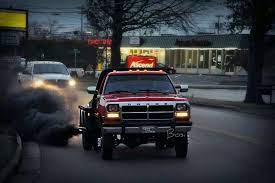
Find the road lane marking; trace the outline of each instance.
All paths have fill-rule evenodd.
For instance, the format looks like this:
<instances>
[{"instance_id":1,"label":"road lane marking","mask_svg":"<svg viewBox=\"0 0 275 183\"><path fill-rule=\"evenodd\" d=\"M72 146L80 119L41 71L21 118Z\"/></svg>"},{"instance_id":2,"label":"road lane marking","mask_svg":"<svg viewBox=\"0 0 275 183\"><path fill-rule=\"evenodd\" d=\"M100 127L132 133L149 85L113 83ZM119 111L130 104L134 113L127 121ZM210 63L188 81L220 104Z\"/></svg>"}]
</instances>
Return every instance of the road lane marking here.
<instances>
[{"instance_id":1,"label":"road lane marking","mask_svg":"<svg viewBox=\"0 0 275 183\"><path fill-rule=\"evenodd\" d=\"M255 138L250 137L236 134L234 133L228 132L221 130L210 128L205 126L197 125L193 125L193 127L203 130L204 130L218 134L220 134L231 137L247 142L259 145L261 145L271 148L274 152L275 150L275 144L268 144Z\"/></svg>"}]
</instances>

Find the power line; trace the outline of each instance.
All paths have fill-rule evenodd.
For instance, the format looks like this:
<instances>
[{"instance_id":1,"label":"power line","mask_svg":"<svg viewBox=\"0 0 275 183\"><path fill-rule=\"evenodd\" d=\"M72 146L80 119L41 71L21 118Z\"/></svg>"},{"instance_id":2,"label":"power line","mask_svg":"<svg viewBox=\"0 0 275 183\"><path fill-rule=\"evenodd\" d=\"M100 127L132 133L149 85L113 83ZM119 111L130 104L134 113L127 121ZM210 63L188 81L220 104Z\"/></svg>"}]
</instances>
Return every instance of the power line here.
<instances>
[{"instance_id":1,"label":"power line","mask_svg":"<svg viewBox=\"0 0 275 183\"><path fill-rule=\"evenodd\" d=\"M45 14L62 14L71 13L69 14L73 13L77 13L79 14L82 12L80 11L35 11L29 10L30 13Z\"/></svg>"}]
</instances>

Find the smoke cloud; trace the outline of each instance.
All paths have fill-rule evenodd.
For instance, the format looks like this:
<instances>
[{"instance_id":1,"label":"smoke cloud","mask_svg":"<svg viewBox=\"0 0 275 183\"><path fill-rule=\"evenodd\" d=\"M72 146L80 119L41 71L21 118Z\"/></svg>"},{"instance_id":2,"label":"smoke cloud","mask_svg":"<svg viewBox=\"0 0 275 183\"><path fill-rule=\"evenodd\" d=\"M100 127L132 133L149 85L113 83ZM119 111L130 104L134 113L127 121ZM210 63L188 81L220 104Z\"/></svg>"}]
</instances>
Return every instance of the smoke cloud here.
<instances>
[{"instance_id":1,"label":"smoke cloud","mask_svg":"<svg viewBox=\"0 0 275 183\"><path fill-rule=\"evenodd\" d=\"M19 86L16 81L16 73L12 69L8 72L0 72L1 81L2 80L0 89L1 95L0 110L1 118L10 123L17 129L21 137L25 141L35 141L46 144L55 145L66 145L69 139L75 135L78 135L79 132L75 124L77 117L77 111L75 103L77 99L76 95L73 92L59 89L55 87L31 88L24 88ZM6 82L2 79L7 78Z\"/></svg>"}]
</instances>

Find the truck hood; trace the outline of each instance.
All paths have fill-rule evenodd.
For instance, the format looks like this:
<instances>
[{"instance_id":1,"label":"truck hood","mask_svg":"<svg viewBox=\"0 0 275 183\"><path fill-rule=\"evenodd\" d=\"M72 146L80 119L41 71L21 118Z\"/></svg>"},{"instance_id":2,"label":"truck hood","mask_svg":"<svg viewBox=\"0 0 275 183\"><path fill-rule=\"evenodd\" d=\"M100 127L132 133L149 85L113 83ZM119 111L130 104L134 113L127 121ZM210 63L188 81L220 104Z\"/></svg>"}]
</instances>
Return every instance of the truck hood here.
<instances>
[{"instance_id":1,"label":"truck hood","mask_svg":"<svg viewBox=\"0 0 275 183\"><path fill-rule=\"evenodd\" d=\"M188 101L188 99L179 97L175 94L169 94L151 93L144 93L140 94L112 94L104 95L103 98L105 101L106 102L127 102L144 101Z\"/></svg>"},{"instance_id":2,"label":"truck hood","mask_svg":"<svg viewBox=\"0 0 275 183\"><path fill-rule=\"evenodd\" d=\"M70 80L71 78L71 76L70 75L58 74L35 74L37 75L33 75L34 79L50 80Z\"/></svg>"}]
</instances>

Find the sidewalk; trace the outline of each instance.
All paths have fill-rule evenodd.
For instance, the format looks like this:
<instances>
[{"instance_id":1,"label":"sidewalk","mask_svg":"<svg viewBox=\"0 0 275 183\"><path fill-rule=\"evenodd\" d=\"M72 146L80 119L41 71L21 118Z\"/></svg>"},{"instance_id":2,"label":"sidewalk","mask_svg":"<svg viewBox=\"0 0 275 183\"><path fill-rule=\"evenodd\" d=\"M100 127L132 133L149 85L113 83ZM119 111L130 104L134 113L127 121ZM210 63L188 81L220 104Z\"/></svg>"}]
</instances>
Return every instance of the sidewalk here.
<instances>
[{"instance_id":1,"label":"sidewalk","mask_svg":"<svg viewBox=\"0 0 275 183\"><path fill-rule=\"evenodd\" d=\"M22 149L22 143L20 138L16 131L9 127L5 125L0 125L0 149L1 147L0 156L0 183L4 182L7 178L7 177L11 175L18 164L20 160Z\"/></svg>"},{"instance_id":2,"label":"sidewalk","mask_svg":"<svg viewBox=\"0 0 275 183\"><path fill-rule=\"evenodd\" d=\"M190 101L191 105L201 106L219 108L229 109L231 110L243 113L251 114L268 118L275 118L275 105L261 105L251 104L240 102L224 101L212 99L198 98L190 98Z\"/></svg>"}]
</instances>

